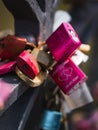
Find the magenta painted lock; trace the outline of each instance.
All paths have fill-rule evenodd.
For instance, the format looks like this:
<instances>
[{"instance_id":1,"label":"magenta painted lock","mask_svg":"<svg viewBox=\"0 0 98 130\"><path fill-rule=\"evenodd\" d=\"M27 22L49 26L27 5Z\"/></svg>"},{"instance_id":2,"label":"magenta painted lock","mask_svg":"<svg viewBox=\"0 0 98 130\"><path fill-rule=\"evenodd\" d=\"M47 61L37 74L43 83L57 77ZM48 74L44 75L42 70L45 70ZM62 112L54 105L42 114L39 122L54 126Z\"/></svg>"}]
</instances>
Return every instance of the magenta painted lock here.
<instances>
[{"instance_id":1,"label":"magenta painted lock","mask_svg":"<svg viewBox=\"0 0 98 130\"><path fill-rule=\"evenodd\" d=\"M54 57L56 61L58 61L62 59L64 59L64 60L71 56L75 51L77 49L78 49L81 44L81 42L77 34L73 28L69 23L62 23L58 28L46 41L47 44L49 49Z\"/></svg>"},{"instance_id":2,"label":"magenta painted lock","mask_svg":"<svg viewBox=\"0 0 98 130\"><path fill-rule=\"evenodd\" d=\"M84 82L87 78L87 77L84 72L69 59L70 60L67 60L61 63L57 63L50 72L49 72L51 76L54 80L64 93L69 95L71 91L71 89L73 93L73 89L74 91L80 86L77 84L80 84ZM75 86L79 86L78 87L74 89L74 88Z\"/></svg>"},{"instance_id":3,"label":"magenta painted lock","mask_svg":"<svg viewBox=\"0 0 98 130\"><path fill-rule=\"evenodd\" d=\"M9 83L5 81L2 79L0 79L0 110L4 109L4 107L6 103L13 91L13 86Z\"/></svg>"},{"instance_id":4,"label":"magenta painted lock","mask_svg":"<svg viewBox=\"0 0 98 130\"><path fill-rule=\"evenodd\" d=\"M0 66L0 76L10 72L13 71L14 71L16 65L16 61L10 61L6 63L2 63Z\"/></svg>"}]
</instances>

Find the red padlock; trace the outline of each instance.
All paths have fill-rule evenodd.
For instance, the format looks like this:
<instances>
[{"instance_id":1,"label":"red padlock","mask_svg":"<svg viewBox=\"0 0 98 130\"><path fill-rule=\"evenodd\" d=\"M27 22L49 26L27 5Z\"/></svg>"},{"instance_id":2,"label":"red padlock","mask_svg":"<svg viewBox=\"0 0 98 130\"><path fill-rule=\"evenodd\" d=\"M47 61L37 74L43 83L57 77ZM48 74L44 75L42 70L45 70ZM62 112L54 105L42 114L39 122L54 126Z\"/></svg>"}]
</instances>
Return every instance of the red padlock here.
<instances>
[{"instance_id":1,"label":"red padlock","mask_svg":"<svg viewBox=\"0 0 98 130\"><path fill-rule=\"evenodd\" d=\"M0 58L3 60L7 59L11 59L11 60L15 58L24 50L26 46L34 47L34 44L33 43L29 45L26 39L24 38L17 37L13 35L9 35L7 36L1 40L0 41Z\"/></svg>"},{"instance_id":2,"label":"red padlock","mask_svg":"<svg viewBox=\"0 0 98 130\"><path fill-rule=\"evenodd\" d=\"M61 63L57 63L56 66L55 64L51 71L49 72L51 76L57 84L65 94L71 94L71 92L75 91L79 86L79 84L83 83L87 78L87 77L81 69L77 66L69 59Z\"/></svg>"},{"instance_id":3,"label":"red padlock","mask_svg":"<svg viewBox=\"0 0 98 130\"><path fill-rule=\"evenodd\" d=\"M48 46L50 51L54 57L56 61L64 60L71 56L75 51L77 49L78 49L81 44L81 42L77 34L73 28L69 23L62 23L58 28L46 41L46 42Z\"/></svg>"},{"instance_id":4,"label":"red padlock","mask_svg":"<svg viewBox=\"0 0 98 130\"><path fill-rule=\"evenodd\" d=\"M38 74L40 71L40 67L37 62L36 58L31 54L30 55L29 51L24 50L16 59L16 63L19 69L27 76L32 79L37 75L38 75Z\"/></svg>"}]
</instances>

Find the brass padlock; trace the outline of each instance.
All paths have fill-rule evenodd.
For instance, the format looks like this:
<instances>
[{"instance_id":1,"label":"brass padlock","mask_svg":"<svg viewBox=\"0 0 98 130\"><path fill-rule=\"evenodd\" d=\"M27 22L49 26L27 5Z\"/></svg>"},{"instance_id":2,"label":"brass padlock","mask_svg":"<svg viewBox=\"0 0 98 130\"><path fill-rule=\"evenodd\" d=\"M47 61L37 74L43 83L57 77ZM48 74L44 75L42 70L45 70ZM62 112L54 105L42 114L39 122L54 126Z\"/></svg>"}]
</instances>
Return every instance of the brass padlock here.
<instances>
[{"instance_id":1,"label":"brass padlock","mask_svg":"<svg viewBox=\"0 0 98 130\"><path fill-rule=\"evenodd\" d=\"M15 58L25 49L26 49L27 46L27 50L29 47L30 49L35 47L36 46L32 43L26 42L28 41L24 38L17 37L13 35L9 35L0 40L0 58L3 60L7 59L11 59L11 60Z\"/></svg>"},{"instance_id":2,"label":"brass padlock","mask_svg":"<svg viewBox=\"0 0 98 130\"><path fill-rule=\"evenodd\" d=\"M18 76L31 87L37 87L43 83L45 79L45 77L46 77L44 72L40 72L37 76L36 75L34 79L32 79L27 76L23 73L22 72L16 65L15 71Z\"/></svg>"}]
</instances>

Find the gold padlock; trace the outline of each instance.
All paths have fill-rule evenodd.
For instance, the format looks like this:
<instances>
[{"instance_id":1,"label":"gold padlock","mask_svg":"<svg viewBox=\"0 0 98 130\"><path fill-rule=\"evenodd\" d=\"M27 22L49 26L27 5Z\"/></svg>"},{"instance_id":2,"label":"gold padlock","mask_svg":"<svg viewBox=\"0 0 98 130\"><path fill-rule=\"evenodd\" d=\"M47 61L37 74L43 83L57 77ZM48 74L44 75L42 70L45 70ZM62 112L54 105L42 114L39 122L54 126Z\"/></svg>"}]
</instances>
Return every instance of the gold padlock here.
<instances>
[{"instance_id":1,"label":"gold padlock","mask_svg":"<svg viewBox=\"0 0 98 130\"><path fill-rule=\"evenodd\" d=\"M15 71L16 73L20 78L21 79L25 82L30 86L33 87L37 87L43 83L45 79L45 77L46 77L44 72L41 72L33 79L30 78L23 73L22 74L22 70L21 72L20 70L16 65Z\"/></svg>"}]
</instances>

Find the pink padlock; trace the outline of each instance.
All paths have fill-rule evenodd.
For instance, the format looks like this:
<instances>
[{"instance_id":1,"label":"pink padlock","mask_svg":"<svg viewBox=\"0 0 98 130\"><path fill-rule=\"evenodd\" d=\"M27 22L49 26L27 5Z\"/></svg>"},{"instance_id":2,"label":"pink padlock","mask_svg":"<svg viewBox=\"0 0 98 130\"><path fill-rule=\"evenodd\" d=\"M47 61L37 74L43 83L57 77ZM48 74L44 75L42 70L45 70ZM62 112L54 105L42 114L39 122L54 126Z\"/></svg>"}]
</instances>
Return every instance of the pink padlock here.
<instances>
[{"instance_id":1,"label":"pink padlock","mask_svg":"<svg viewBox=\"0 0 98 130\"><path fill-rule=\"evenodd\" d=\"M75 51L77 49L78 49L81 44L81 42L77 34L73 28L69 23L62 23L58 28L46 41L47 44L50 51L54 57L56 61L60 61L58 60L64 59L64 60L71 56Z\"/></svg>"},{"instance_id":2,"label":"pink padlock","mask_svg":"<svg viewBox=\"0 0 98 130\"><path fill-rule=\"evenodd\" d=\"M74 62L73 62L69 59L67 60L66 60L63 62L62 63L60 62L55 65L52 70L49 71L51 72L49 72L51 76L54 80L64 93L70 95L68 94L72 94L70 93L74 91L80 86L77 84L80 84L84 82L87 78L87 77L84 73L79 67L74 64Z\"/></svg>"},{"instance_id":3,"label":"pink padlock","mask_svg":"<svg viewBox=\"0 0 98 130\"><path fill-rule=\"evenodd\" d=\"M8 73L12 71L14 71L16 65L16 61L10 61L6 63L2 63L0 66L0 76L4 74Z\"/></svg>"},{"instance_id":4,"label":"pink padlock","mask_svg":"<svg viewBox=\"0 0 98 130\"><path fill-rule=\"evenodd\" d=\"M9 98L12 93L13 89L13 86L9 83L5 82L4 80L0 79L0 110L4 109L5 104Z\"/></svg>"},{"instance_id":5,"label":"pink padlock","mask_svg":"<svg viewBox=\"0 0 98 130\"><path fill-rule=\"evenodd\" d=\"M21 71L27 76L32 79L37 75L38 75L39 71L40 73L40 68L35 58L35 57L32 56L29 52L29 51L24 50L16 59L16 64Z\"/></svg>"}]
</instances>

